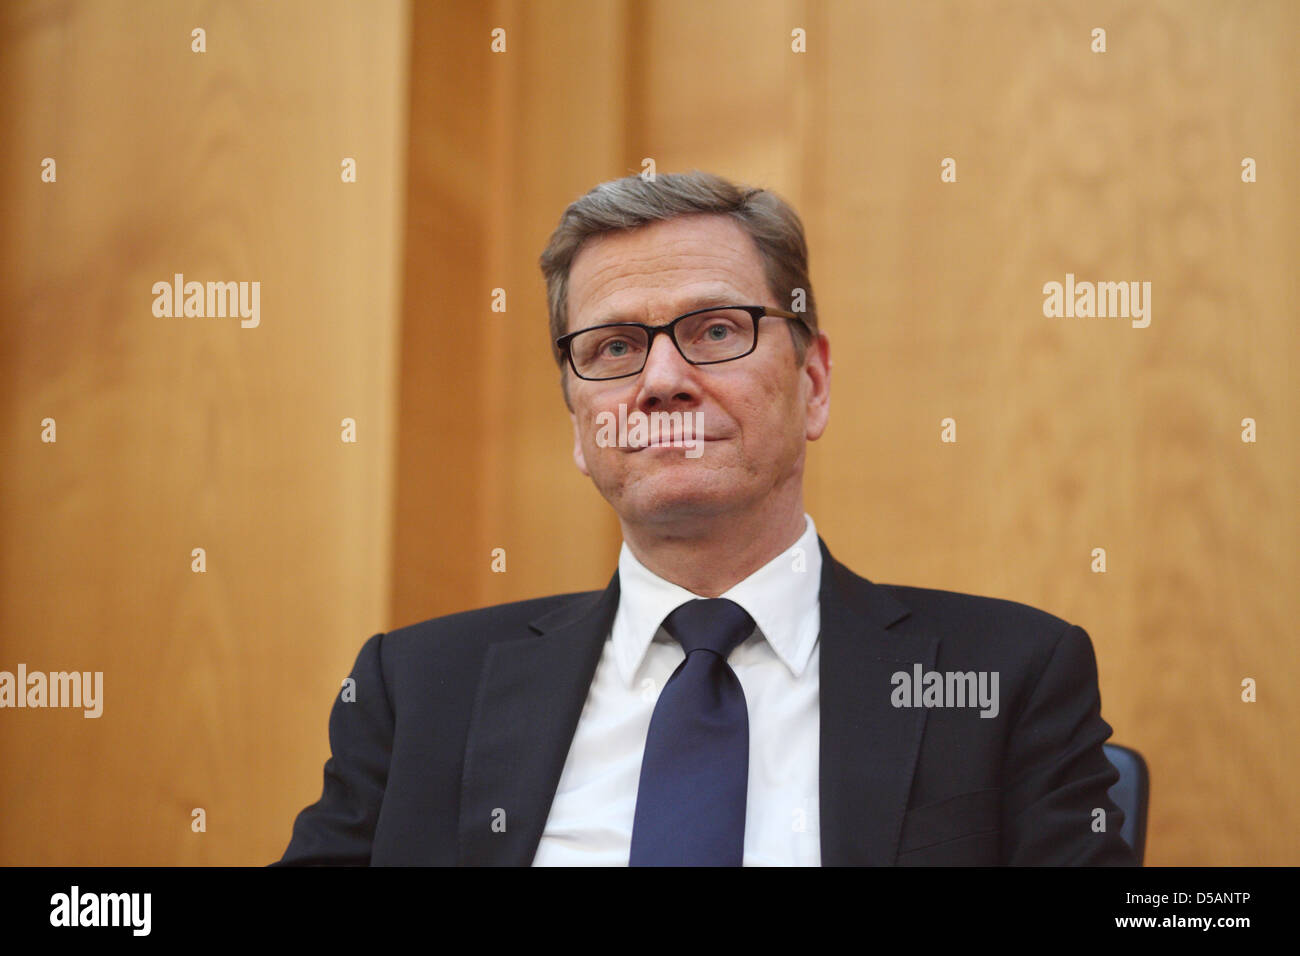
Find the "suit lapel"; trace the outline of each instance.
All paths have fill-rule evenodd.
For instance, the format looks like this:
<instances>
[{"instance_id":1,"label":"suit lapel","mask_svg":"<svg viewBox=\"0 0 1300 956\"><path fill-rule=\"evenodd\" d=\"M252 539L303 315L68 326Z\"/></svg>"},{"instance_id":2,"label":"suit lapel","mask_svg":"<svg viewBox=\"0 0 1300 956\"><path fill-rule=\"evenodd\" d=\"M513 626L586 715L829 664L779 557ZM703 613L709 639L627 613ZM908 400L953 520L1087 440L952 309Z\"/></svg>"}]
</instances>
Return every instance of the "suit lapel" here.
<instances>
[{"instance_id":1,"label":"suit lapel","mask_svg":"<svg viewBox=\"0 0 1300 956\"><path fill-rule=\"evenodd\" d=\"M925 721L925 708L893 708L891 675L916 663L933 668L939 640L912 632L906 638L888 629L911 613L887 592L838 563L819 538L823 561L820 589L820 822L823 865L889 865L895 860ZM618 602L619 586L616 572L606 588L530 624L532 636L493 643L488 649L479 682L465 750L459 823L459 862L463 865L529 865L536 853L565 762Z\"/></svg>"},{"instance_id":2,"label":"suit lapel","mask_svg":"<svg viewBox=\"0 0 1300 956\"><path fill-rule=\"evenodd\" d=\"M819 537L823 561L820 600L820 766L819 771L822 865L887 865L894 864L925 722L925 708L894 708L890 702L893 674L918 662L932 669L939 641L931 635L906 635L888 629L911 612L879 586L859 577L834 560Z\"/></svg>"},{"instance_id":3,"label":"suit lapel","mask_svg":"<svg viewBox=\"0 0 1300 956\"><path fill-rule=\"evenodd\" d=\"M459 823L459 862L463 865L529 865L536 853L575 731L618 603L619 588L617 571L606 589L529 624L536 636L493 643L488 648L479 682L465 750Z\"/></svg>"}]
</instances>

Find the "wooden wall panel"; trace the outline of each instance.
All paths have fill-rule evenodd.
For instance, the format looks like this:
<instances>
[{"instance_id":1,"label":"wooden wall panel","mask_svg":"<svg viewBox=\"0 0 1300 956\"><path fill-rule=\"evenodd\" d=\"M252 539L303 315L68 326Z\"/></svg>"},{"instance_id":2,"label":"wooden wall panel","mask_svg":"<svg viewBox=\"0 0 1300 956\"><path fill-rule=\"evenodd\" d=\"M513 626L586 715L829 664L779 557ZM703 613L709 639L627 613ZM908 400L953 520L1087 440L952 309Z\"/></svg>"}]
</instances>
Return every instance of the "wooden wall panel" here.
<instances>
[{"instance_id":1,"label":"wooden wall panel","mask_svg":"<svg viewBox=\"0 0 1300 956\"><path fill-rule=\"evenodd\" d=\"M0 353L0 483L0 669L104 671L104 710L97 720L64 710L0 710L0 864L265 863L288 843L293 814L319 793L328 707L363 638L387 625L399 230L408 22L404 3L5 3L0 14L3 193ZM196 281L260 281L260 326L241 329L238 318L156 318L151 284L179 272ZM359 163L356 184L340 182L345 155ZM358 443L340 441L345 416L357 420ZM57 161L57 182L41 183L41 159ZM57 421L57 443L41 443L41 420ZM191 29L206 29L206 53L191 52ZM206 548L207 572L190 571L194 547ZM206 810L206 833L191 832L191 810Z\"/></svg>"},{"instance_id":2,"label":"wooden wall panel","mask_svg":"<svg viewBox=\"0 0 1300 956\"><path fill-rule=\"evenodd\" d=\"M500 2L489 6L415 7L412 62L411 177L402 353L403 361L393 620L405 624L439 614L546 594L603 587L612 573L620 539L616 519L572 462L572 431L549 350L545 290L537 260L565 205L600 181L636 168L625 149L627 15L620 4L592 0L584 3ZM505 30L505 52L490 51L491 30ZM492 311L494 289L505 290L506 312ZM492 571L492 553L504 548L506 572Z\"/></svg>"}]
</instances>

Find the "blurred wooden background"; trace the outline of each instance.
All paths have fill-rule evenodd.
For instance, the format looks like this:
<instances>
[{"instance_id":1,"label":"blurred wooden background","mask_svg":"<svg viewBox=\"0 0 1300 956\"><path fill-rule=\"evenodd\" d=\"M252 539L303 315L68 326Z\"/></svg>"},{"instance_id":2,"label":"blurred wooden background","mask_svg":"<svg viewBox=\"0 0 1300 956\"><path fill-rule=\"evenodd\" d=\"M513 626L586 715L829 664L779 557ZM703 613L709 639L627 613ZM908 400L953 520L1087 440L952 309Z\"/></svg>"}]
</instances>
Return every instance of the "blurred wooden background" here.
<instances>
[{"instance_id":1,"label":"blurred wooden background","mask_svg":"<svg viewBox=\"0 0 1300 956\"><path fill-rule=\"evenodd\" d=\"M295 813L319 795L329 704L366 636L441 613L542 594L604 586L620 540L613 514L571 462L571 431L549 354L538 255L564 206L598 182L639 171L648 156L661 172L701 168L777 190L801 211L811 247L813 283L835 362L831 427L810 452L806 502L833 554L871 579L1000 596L1039 606L1087 628L1099 655L1104 716L1153 769L1149 865L1300 864L1296 619L1300 617L1296 161L1300 8L1291 2L916 3L465 0L457 3L17 3L0 6L0 305L0 588L0 670L103 670L105 712L0 710L0 864L261 864L281 855ZM151 285L180 271L193 280L261 281L261 327L241 330L237 319L155 318ZM1152 322L1044 318L1042 284L1081 279L1152 282ZM957 420L957 444L938 441L944 417ZM1242 418L1257 419L1258 443L1240 441ZM1259 681L1258 703L1240 701L1244 677ZM357 159L357 183L340 182L342 158ZM957 183L940 183L942 158L957 160ZM490 573L494 547L506 548L508 573ZM1258 161L1258 183L1240 181L1245 156ZM1091 572L1092 548L1106 548L1108 572ZM358 442L340 441L341 419L356 419ZM1093 27L1107 29L1107 53L1091 52ZM57 420L57 443L40 442L43 418ZM190 571L194 547L207 549L207 573ZM57 183L40 181L44 157L57 160ZM806 30L807 53L791 52L793 29ZM191 832L193 808L207 812L207 832ZM206 30L206 53L191 52L193 28ZM490 51L492 29L505 29L506 52ZM490 309L495 288L507 290L507 312Z\"/></svg>"}]
</instances>

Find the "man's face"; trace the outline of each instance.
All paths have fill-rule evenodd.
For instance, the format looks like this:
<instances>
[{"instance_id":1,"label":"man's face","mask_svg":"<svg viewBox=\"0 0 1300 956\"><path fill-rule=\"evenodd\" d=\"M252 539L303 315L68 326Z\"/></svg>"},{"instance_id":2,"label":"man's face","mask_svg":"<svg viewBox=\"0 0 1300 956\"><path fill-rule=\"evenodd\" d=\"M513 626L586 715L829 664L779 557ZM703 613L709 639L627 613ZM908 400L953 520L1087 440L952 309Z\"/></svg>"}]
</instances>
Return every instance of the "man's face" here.
<instances>
[{"instance_id":1,"label":"man's face","mask_svg":"<svg viewBox=\"0 0 1300 956\"><path fill-rule=\"evenodd\" d=\"M666 525L799 503L806 441L821 437L829 407L829 347L824 334L809 344L805 364L797 364L794 344L785 318L762 317L754 353L722 364L695 366L685 361L666 334L656 336L641 374L608 381L586 381L566 370L575 432L574 460L626 523ZM765 305L782 308L767 287L758 250L739 224L724 215L696 214L587 240L575 258L569 274L569 331L611 322L636 321L659 326L686 312L715 305ZM703 443L696 458L687 455L681 446L601 447L597 442L598 414L618 416L620 403L631 413L681 412L702 423Z\"/></svg>"}]
</instances>

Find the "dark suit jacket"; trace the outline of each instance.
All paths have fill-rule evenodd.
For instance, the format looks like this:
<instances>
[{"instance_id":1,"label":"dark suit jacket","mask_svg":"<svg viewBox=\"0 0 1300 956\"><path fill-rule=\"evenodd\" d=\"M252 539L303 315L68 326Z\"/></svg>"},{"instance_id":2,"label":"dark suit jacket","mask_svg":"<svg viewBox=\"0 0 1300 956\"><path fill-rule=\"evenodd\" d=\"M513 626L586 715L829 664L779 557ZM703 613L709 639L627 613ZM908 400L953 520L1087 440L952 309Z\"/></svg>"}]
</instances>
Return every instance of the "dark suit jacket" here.
<instances>
[{"instance_id":1,"label":"dark suit jacket","mask_svg":"<svg viewBox=\"0 0 1300 956\"><path fill-rule=\"evenodd\" d=\"M834 560L822 542L820 661L820 837L823 864L1135 864L1120 834L1123 814L1106 795L1118 776L1101 749L1112 729L1101 717L1095 656L1085 630L1023 604L938 590L873 584ZM605 590L547 597L446 616L369 638L354 664L355 701L335 700L329 722L332 755L325 765L323 796L299 814L281 864L528 865L536 852L581 711L619 601L618 573ZM1000 706L996 718L979 717L979 709L894 707L892 675L920 663L925 671L998 671ZM1105 810L1105 833L1093 832L1094 807Z\"/></svg>"}]
</instances>

